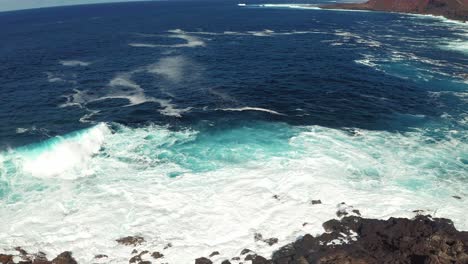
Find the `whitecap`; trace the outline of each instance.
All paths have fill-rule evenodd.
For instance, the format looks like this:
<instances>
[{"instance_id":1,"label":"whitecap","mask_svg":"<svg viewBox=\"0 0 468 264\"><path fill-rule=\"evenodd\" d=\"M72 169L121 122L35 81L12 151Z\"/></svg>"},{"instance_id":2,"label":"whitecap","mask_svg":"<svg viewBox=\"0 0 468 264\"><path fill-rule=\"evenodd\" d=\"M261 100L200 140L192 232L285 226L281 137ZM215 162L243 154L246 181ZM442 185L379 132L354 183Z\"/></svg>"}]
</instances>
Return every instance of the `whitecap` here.
<instances>
[{"instance_id":1,"label":"whitecap","mask_svg":"<svg viewBox=\"0 0 468 264\"><path fill-rule=\"evenodd\" d=\"M101 124L88 130L84 130L69 138L57 137L39 145L32 149L22 153L21 169L25 172L40 178L54 178L58 177L64 179L75 179L79 177L87 176L93 174L93 170L87 167L93 155L98 153L105 138L111 132L105 124Z\"/></svg>"},{"instance_id":2,"label":"whitecap","mask_svg":"<svg viewBox=\"0 0 468 264\"><path fill-rule=\"evenodd\" d=\"M81 66L88 66L92 64L91 62L82 61L78 60L62 60L58 62L64 66L70 67Z\"/></svg>"},{"instance_id":3,"label":"whitecap","mask_svg":"<svg viewBox=\"0 0 468 264\"><path fill-rule=\"evenodd\" d=\"M254 107L242 107L238 108L229 108L217 109L215 110L228 111L257 111L266 112L272 114L286 116L286 115L273 110L268 109L264 108Z\"/></svg>"}]
</instances>

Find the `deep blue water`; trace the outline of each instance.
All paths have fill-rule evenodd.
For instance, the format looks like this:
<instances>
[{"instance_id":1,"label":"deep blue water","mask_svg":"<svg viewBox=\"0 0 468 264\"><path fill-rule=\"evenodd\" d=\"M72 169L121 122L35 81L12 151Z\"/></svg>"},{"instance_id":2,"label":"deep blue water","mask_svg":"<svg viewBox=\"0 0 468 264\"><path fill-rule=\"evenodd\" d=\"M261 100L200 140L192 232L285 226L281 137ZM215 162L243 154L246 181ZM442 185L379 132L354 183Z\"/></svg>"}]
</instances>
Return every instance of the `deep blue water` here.
<instances>
[{"instance_id":1,"label":"deep blue water","mask_svg":"<svg viewBox=\"0 0 468 264\"><path fill-rule=\"evenodd\" d=\"M115 264L127 262L121 249L109 242L120 236L144 234L149 245L175 244L163 254L170 263L186 263L214 249L229 255L248 247L267 254L274 250L254 243L250 233L256 231L276 236L282 244L301 234L320 231L322 222L335 216L336 205L344 201L355 206L367 217L412 216L413 210L422 209L433 215L451 218L459 229L467 229L468 183L468 25L439 18L375 12L327 11L304 5L265 5L249 2L243 7L232 1L189 2L167 1L92 5L39 9L0 13L0 247L22 246L26 248L50 250L50 255L70 249L81 263L92 263L95 254L106 253ZM310 208L310 199L322 199L323 205ZM272 194L281 196L281 203L272 203Z\"/></svg>"},{"instance_id":2,"label":"deep blue water","mask_svg":"<svg viewBox=\"0 0 468 264\"><path fill-rule=\"evenodd\" d=\"M467 54L439 47L441 39L457 37L456 33L467 33L449 24L436 26L437 19L412 17L398 14L238 7L235 2L218 2L151 2L111 4L53 8L1 13L0 81L2 94L0 108L0 135L2 148L20 146L87 127L94 122L114 122L134 126L146 123L169 124L174 127L195 126L207 121L229 126L248 120L282 121L295 125L318 125L335 128L354 127L375 130L404 131L433 122L440 122L441 114L448 113L456 119L466 110L466 102L454 95L447 94L435 100L428 92L451 91L466 91L467 85L457 74L467 73ZM111 99L93 102L85 102L78 106L58 107L76 90L102 95L108 84L116 75L155 63L162 58L180 56L190 65L181 70L183 76L175 82L147 73L136 73L131 78L151 97L170 100L178 109L193 108L179 118L160 114L161 107L158 103L150 102L127 107L128 101L124 99ZM249 35L194 35L201 38L207 46L190 48L141 48L131 47L128 43L146 43L167 44L184 43L183 39L167 38L167 31L176 29L193 32L199 31L216 33L272 30L276 32L313 31L317 33L260 37ZM259 107L273 110L285 115L281 116L258 112L225 112L212 110L220 108L237 108L246 106ZM367 40L382 42L377 48L352 37L344 45L331 46L343 37L333 34L339 31L349 32ZM380 65L387 73L356 63L367 54L385 61ZM87 66L66 67L60 64L60 60L78 60L92 63ZM85 122L79 122L80 118L94 110L100 111ZM442 61L439 66L420 62L418 58ZM401 61L390 61L394 51L402 52ZM18 134L16 129L32 127L38 130ZM49 83L48 75L66 80ZM425 118L407 119L408 115L424 115Z\"/></svg>"}]
</instances>

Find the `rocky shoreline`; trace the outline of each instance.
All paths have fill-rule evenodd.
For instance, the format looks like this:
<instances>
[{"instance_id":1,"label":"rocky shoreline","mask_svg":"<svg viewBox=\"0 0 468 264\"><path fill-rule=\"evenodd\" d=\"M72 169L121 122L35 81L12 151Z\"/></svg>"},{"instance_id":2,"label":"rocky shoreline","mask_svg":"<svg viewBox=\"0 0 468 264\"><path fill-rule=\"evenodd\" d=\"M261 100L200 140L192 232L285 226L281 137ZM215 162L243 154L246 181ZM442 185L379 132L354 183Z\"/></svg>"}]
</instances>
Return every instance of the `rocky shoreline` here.
<instances>
[{"instance_id":1,"label":"rocky shoreline","mask_svg":"<svg viewBox=\"0 0 468 264\"><path fill-rule=\"evenodd\" d=\"M320 6L320 8L327 9L338 9L361 10L395 12L415 14L420 14L442 16L449 19L458 20L464 22L468 22L468 0L409 0L405 1L399 0L370 0L364 3L348 3L324 5Z\"/></svg>"},{"instance_id":2,"label":"rocky shoreline","mask_svg":"<svg viewBox=\"0 0 468 264\"><path fill-rule=\"evenodd\" d=\"M244 249L237 255L222 260L222 264L248 263L257 264L362 264L395 263L422 264L468 264L468 232L457 231L451 220L442 218L433 218L429 215L417 215L414 219L400 218L391 218L387 220L368 219L360 217L358 210L338 210L337 215L340 219L332 219L323 224L325 231L322 235L314 237L308 234L289 244L283 246L270 256L261 256L248 249ZM71 252L66 251L49 261L43 252L31 254L19 247L15 247L16 254L0 254L0 263L5 264L77 264ZM164 252L151 252L147 250L138 251L134 249L127 263L151 264L153 260L164 264ZM119 244L130 247L135 247L145 243L145 238L140 236L128 236L116 240ZM221 255L219 251L214 251L210 255L193 260L195 264L213 264L210 258ZM252 238L272 245L279 241L274 238L265 238L258 233ZM100 254L95 256L96 262L104 263L108 256ZM169 243L165 248L172 247Z\"/></svg>"}]
</instances>

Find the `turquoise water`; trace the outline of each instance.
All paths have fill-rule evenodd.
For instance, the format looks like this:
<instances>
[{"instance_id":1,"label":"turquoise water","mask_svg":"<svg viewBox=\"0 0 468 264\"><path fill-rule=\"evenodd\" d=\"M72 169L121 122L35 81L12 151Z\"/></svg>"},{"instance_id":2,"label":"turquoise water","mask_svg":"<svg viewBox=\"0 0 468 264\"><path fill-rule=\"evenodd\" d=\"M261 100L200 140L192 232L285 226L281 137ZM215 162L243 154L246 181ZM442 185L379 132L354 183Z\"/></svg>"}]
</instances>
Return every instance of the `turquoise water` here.
<instances>
[{"instance_id":1,"label":"turquoise water","mask_svg":"<svg viewBox=\"0 0 468 264\"><path fill-rule=\"evenodd\" d=\"M132 250L113 243L118 237L141 234L148 242L138 250L162 251L168 263L191 263L196 258L218 249L222 254L213 260L217 263L247 247L264 255L306 233L323 233L322 223L336 216L337 205L343 202L360 210L364 217L385 218L395 216L414 217L414 210L453 220L457 228L467 230L468 144L467 86L466 26L439 18L380 13L328 11L296 5L253 5L239 6L235 3L191 2L149 2L60 8L0 13L1 33L6 36L0 52L0 77L4 101L0 107L0 247L7 249L16 244L30 251L45 250L50 256L70 249L81 263L93 263L95 254L108 254L110 263L126 263ZM277 237L281 242L271 248L252 239L257 231L267 237ZM311 199L321 199L322 205L310 206ZM173 248L163 249L168 242Z\"/></svg>"}]
</instances>

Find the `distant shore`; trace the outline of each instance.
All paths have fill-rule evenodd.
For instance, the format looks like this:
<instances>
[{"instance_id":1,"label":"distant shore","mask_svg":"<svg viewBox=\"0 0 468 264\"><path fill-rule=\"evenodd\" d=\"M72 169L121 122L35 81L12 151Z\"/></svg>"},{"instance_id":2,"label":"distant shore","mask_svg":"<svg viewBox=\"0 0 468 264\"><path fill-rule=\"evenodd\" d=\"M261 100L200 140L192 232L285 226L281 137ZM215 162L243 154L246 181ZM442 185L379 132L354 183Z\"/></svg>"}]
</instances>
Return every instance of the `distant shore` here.
<instances>
[{"instance_id":1,"label":"distant shore","mask_svg":"<svg viewBox=\"0 0 468 264\"><path fill-rule=\"evenodd\" d=\"M376 11L393 12L413 14L431 15L438 16L442 16L449 19L465 22L465 24L468 20L468 5L462 1L454 0L442 0L429 2L425 1L409 1L405 4L394 0L371 0L364 3L351 3L333 4L321 5L320 8L325 9L335 9L358 10Z\"/></svg>"}]
</instances>

